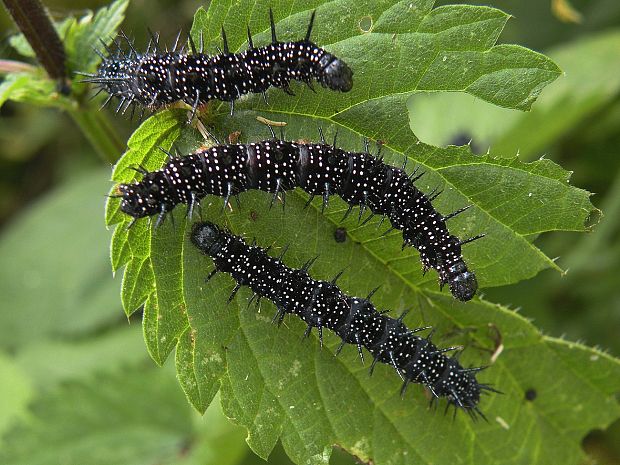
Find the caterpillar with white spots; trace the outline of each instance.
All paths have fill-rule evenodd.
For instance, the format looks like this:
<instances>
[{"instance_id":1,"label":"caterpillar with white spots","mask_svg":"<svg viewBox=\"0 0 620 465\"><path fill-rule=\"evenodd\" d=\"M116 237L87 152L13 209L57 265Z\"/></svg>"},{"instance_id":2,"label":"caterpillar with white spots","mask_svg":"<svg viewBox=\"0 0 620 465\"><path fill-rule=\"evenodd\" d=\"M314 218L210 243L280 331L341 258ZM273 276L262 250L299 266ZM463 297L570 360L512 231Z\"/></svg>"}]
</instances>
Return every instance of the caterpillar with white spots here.
<instances>
[{"instance_id":1,"label":"caterpillar with white spots","mask_svg":"<svg viewBox=\"0 0 620 465\"><path fill-rule=\"evenodd\" d=\"M235 100L248 93L264 93L271 87L277 87L292 95L289 87L291 80L304 81L312 90L312 82L316 81L329 89L346 92L352 89L352 72L346 63L310 41L315 14L312 13L305 39L293 42L281 42L277 40L273 14L270 9L270 19L272 42L267 46L255 47L248 27L248 49L240 53L230 53L225 31L222 27L223 50L219 55L211 56L203 53L203 45L198 49L189 35L191 53L187 54L183 48L177 51L178 38L173 50L164 52L160 50L158 37L154 35L145 54L139 54L129 39L124 35L130 50L125 53L118 42L116 53L107 47L108 57L101 54L102 62L95 74L80 73L88 77L81 82L92 82L109 95L104 106L114 97L121 99L116 110L124 112L133 104L155 110L180 101L192 106L192 119L199 106L213 99L230 102L232 115Z\"/></svg>"},{"instance_id":2,"label":"caterpillar with white spots","mask_svg":"<svg viewBox=\"0 0 620 465\"><path fill-rule=\"evenodd\" d=\"M307 324L306 337L316 326L322 346L324 328L331 330L342 339L336 353L340 352L345 344L355 344L363 363L363 348L367 349L374 358L370 368L371 374L377 362L385 363L392 366L403 380L401 391L402 396L409 383L422 383L428 388L434 400L445 396L449 405L462 409L475 419L477 415L486 419L478 407L481 393L497 391L489 385L478 383L474 375L484 367L463 368L455 357L449 357L444 354L460 347L438 348L430 341L430 335L424 339L415 334L430 327L410 329L403 323L404 313L398 318L392 318L377 310L369 299L374 291L366 298L352 297L342 292L336 283L338 276L331 281L318 281L311 278L307 272L315 259L309 261L300 269L292 269L283 264L280 258L270 257L265 250L258 246L246 244L244 240L209 222L195 224L191 233L191 241L200 251L213 259L215 268L208 276L207 281L217 272L227 272L237 281L229 300L232 300L241 286L249 286L254 293L251 300L265 298L273 302L277 309L273 322L281 323L286 314L295 314Z\"/></svg>"},{"instance_id":3,"label":"caterpillar with white spots","mask_svg":"<svg viewBox=\"0 0 620 465\"><path fill-rule=\"evenodd\" d=\"M135 219L158 215L156 225L160 224L168 212L181 203L188 204L188 217L202 198L209 194L224 197L226 206L231 196L254 189L273 193L273 200L298 186L313 197L319 194L323 199L323 209L327 206L330 195L338 195L349 204L344 220L356 204L360 206L359 220L367 208L373 213L365 221L377 214L390 220L392 227L402 231L405 246L414 246L419 252L425 273L430 268L438 270L440 286L448 284L454 297L462 301L472 299L478 286L475 274L468 270L461 253L461 246L482 236L461 240L448 232L446 221L469 207L465 207L445 216L436 211L431 202L440 194L435 192L428 196L415 187L414 182L423 174L408 174L402 169L384 163L382 157L365 152L348 152L325 143L321 132L321 143L300 143L274 139L248 144L219 145L198 151L184 157L172 157L161 170L150 172L138 168L144 176L141 181L129 184L120 184L115 195L121 198L121 210Z\"/></svg>"}]
</instances>

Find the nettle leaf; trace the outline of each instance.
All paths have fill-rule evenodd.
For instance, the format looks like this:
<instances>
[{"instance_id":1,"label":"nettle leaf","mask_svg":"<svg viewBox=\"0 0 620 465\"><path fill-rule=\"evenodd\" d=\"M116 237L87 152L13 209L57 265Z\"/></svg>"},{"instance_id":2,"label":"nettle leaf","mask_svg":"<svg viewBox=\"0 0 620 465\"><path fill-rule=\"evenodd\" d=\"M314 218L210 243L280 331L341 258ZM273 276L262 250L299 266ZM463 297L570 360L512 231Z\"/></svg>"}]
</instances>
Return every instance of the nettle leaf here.
<instances>
[{"instance_id":1,"label":"nettle leaf","mask_svg":"<svg viewBox=\"0 0 620 465\"><path fill-rule=\"evenodd\" d=\"M25 36L21 32L10 37L9 40L10 45L21 55L25 57L35 58L36 55ZM54 26L60 38L63 38L75 23L75 18L70 17L55 23Z\"/></svg>"},{"instance_id":2,"label":"nettle leaf","mask_svg":"<svg viewBox=\"0 0 620 465\"><path fill-rule=\"evenodd\" d=\"M508 109L496 107L463 93L435 93L408 101L412 127L420 138L435 145L446 144L460 135L466 134L473 139L473 146L488 147L492 154L506 156L518 152L521 159L528 160L537 158L559 140L572 132L614 102L620 92L620 30L611 29L598 34L587 35L549 50L548 54L564 70L565 76L543 93L530 112L515 112Z\"/></svg>"},{"instance_id":3,"label":"nettle leaf","mask_svg":"<svg viewBox=\"0 0 620 465\"><path fill-rule=\"evenodd\" d=\"M19 348L15 356L17 362L37 390L43 392L50 392L64 383L84 380L95 375L117 371L131 365L146 362L148 356L138 336L140 328L135 325L128 326L110 331L92 334L87 337L68 339L41 338L37 341Z\"/></svg>"},{"instance_id":4,"label":"nettle leaf","mask_svg":"<svg viewBox=\"0 0 620 465\"><path fill-rule=\"evenodd\" d=\"M130 0L116 0L107 7L99 9L95 14L89 13L76 22L74 26L70 31L65 40L65 44L67 51L69 69L73 71L80 71L85 72L90 71L100 60L99 56L91 52L95 48L100 49L101 43L110 44L114 38L115 32L124 19L125 11Z\"/></svg>"},{"instance_id":5,"label":"nettle leaf","mask_svg":"<svg viewBox=\"0 0 620 465\"><path fill-rule=\"evenodd\" d=\"M4 351L0 351L0 373L3 381L0 385L0 449L5 446L3 438L6 432L17 422L27 417L27 407L33 396L33 388L27 376L22 369L22 366L9 357Z\"/></svg>"},{"instance_id":6,"label":"nettle leaf","mask_svg":"<svg viewBox=\"0 0 620 465\"><path fill-rule=\"evenodd\" d=\"M360 227L356 218L339 223L347 205L334 197L323 215L318 200L305 210L306 194L296 191L287 195L286 209L269 208L270 196L258 191L240 195L241 204L222 210L222 199L210 197L202 201L202 215L263 246L274 245L274 251L290 243L285 262L293 268L320 253L312 275L318 279L330 279L343 268L347 271L339 283L345 292L362 297L379 284L383 286L372 299L377 306L397 312L413 306L405 321L410 326L436 326L438 346L464 344L463 364L493 364L479 378L506 393L484 398L481 407L491 422L472 424L464 414L453 420L429 409L423 388L411 389L402 401L399 396L400 380L387 366L379 367L371 379L350 346L337 359L332 355L339 341L330 334L322 351L315 337L302 343L303 324L291 316L280 330L270 323L275 311L271 304L248 308L249 290L243 288L229 305L226 301L234 285L232 278L219 274L205 285L204 278L212 268L211 260L199 254L187 239L190 225L181 206L157 231L145 219L126 229L130 219L120 212L118 198L108 200L106 224L117 225L110 252L115 271L125 266L122 297L127 314L144 305L143 327L147 346L154 360L161 365L175 347L178 378L192 405L203 412L220 389L225 413L249 430L248 444L262 457L267 457L279 439L295 462L327 463L333 444L346 449L364 461L379 463L551 463L578 463L581 458L580 439L592 428L605 426L620 414L613 395L620 379L619 362L595 350L542 336L528 321L508 309L477 298L465 305L438 290L436 273L422 276L418 253L409 248L402 253L400 232L381 236L377 220ZM280 40L297 39L305 32L311 9L318 11L313 40L347 61L354 70L354 90L344 95L320 89L316 94L294 85L295 98L276 90L268 92L269 106L253 95L238 103L232 119L225 104L213 102L201 116L222 138L240 129L244 142L267 138L267 129L255 120L258 115L286 123L286 139L316 140L318 125L331 137L338 129L338 146L360 151L362 136L383 141L386 162L400 165L405 158L428 173L417 186L427 192L438 186L445 191L434 204L444 214L470 203L475 207L448 224L453 233L464 238L485 231L488 237L467 246L464 253L483 287L514 283L547 268L560 269L531 242L538 234L553 230L586 231L599 215L589 201L589 193L569 185L569 173L547 159L525 164L521 160L472 155L468 147L437 148L423 144L410 132L406 100L421 91L460 90L509 108L527 109L543 87L561 73L546 57L520 47L494 44L508 15L487 7L453 6L432 9L432 2L410 0L405 2L347 1L280 2L274 10ZM174 141L183 154L207 143L196 129L186 125L187 111L173 108L152 116L134 133L112 176L115 183L138 179L133 167L159 168L167 158L157 147L169 149ZM257 46L269 42L267 3L215 1L196 13L192 34L213 49L224 24L232 50L244 48L246 22L252 28ZM346 228L347 240L340 244L333 239L337 226ZM538 397L533 401L525 401L525 392L534 389Z\"/></svg>"},{"instance_id":7,"label":"nettle leaf","mask_svg":"<svg viewBox=\"0 0 620 465\"><path fill-rule=\"evenodd\" d=\"M49 106L51 105L66 108L72 106L71 100L62 95L57 91L55 83L49 79L45 73L40 69L34 68L33 72L23 72L7 74L0 85L0 107L8 100L42 106Z\"/></svg>"}]
</instances>

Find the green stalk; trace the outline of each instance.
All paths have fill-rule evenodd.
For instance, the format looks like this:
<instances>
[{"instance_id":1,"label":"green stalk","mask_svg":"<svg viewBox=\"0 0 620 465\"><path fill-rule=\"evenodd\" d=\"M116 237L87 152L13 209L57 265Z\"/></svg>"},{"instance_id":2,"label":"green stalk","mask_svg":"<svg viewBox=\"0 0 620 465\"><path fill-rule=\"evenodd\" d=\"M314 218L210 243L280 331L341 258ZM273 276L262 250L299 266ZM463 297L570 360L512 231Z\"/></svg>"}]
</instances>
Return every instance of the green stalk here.
<instances>
[{"instance_id":1,"label":"green stalk","mask_svg":"<svg viewBox=\"0 0 620 465\"><path fill-rule=\"evenodd\" d=\"M68 112L101 158L112 164L116 163L125 149L125 144L120 140L105 113L100 111L79 110L69 109Z\"/></svg>"}]
</instances>

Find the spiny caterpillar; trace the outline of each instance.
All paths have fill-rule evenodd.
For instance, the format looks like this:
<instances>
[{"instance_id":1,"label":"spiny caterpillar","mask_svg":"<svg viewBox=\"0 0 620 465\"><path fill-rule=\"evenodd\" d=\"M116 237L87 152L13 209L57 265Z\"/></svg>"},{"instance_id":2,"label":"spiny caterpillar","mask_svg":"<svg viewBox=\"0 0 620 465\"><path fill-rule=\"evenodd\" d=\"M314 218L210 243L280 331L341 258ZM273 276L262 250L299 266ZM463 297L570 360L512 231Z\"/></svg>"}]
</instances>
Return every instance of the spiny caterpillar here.
<instances>
[{"instance_id":1,"label":"spiny caterpillar","mask_svg":"<svg viewBox=\"0 0 620 465\"><path fill-rule=\"evenodd\" d=\"M108 57L101 54L102 62L95 74L86 74L84 81L98 84L99 90L110 94L104 106L114 97L121 99L116 111L124 112L133 104L155 110L181 100L192 107L191 120L199 106L213 99L230 102L232 115L235 100L248 93L264 93L271 87L280 88L292 95L289 85L291 80L304 81L311 89L313 80L332 90L346 92L352 89L352 71L344 62L310 41L315 14L312 13L305 39L293 42L278 42L276 35L273 13L270 9L271 44L255 48L248 26L248 50L236 54L230 53L225 31L222 27L223 51L214 57L203 53L202 37L198 51L190 35L189 39L191 54L185 53L184 47L177 51L178 37L172 51L161 52L158 38L154 34L145 54L138 53L130 40L123 34L129 46L129 52L124 52L118 42L116 53L106 46Z\"/></svg>"},{"instance_id":2,"label":"spiny caterpillar","mask_svg":"<svg viewBox=\"0 0 620 465\"><path fill-rule=\"evenodd\" d=\"M366 298L348 296L341 291L336 283L338 276L330 282L313 280L308 274L308 270L316 258L309 261L300 269L292 269L283 264L281 260L283 254L277 258L270 257L265 250L258 246L245 244L244 240L209 222L195 224L192 230L191 241L200 251L213 259L216 268L208 275L207 282L217 271L228 273L235 279L236 284L229 300L232 300L241 286L249 286L254 293L251 300L265 298L273 302L277 309L273 321L281 324L286 314L295 314L308 325L304 336L309 335L313 327L317 327L321 346L323 342L323 329L328 328L342 339L336 353L340 352L346 343L355 344L363 361L363 347L367 349L374 358L370 368L371 374L377 362L385 363L392 366L403 380L401 391L403 396L409 382L422 383L428 388L434 400L444 396L448 402L446 409L451 405L464 410L474 419L478 416L486 419L478 407L481 393L489 391L498 392L489 385L478 383L474 375L484 367L463 368L455 358L443 355L460 347L437 348L430 340L430 335L425 338L414 335L430 327L410 329L403 323L404 313L398 318L392 318L377 310L369 299L374 291Z\"/></svg>"},{"instance_id":3,"label":"spiny caterpillar","mask_svg":"<svg viewBox=\"0 0 620 465\"><path fill-rule=\"evenodd\" d=\"M427 196L413 185L422 175L415 172L409 175L402 169L384 163L382 157L364 153L348 152L326 143L321 132L321 143L299 143L273 139L247 144L219 145L195 152L185 157L175 157L169 154L170 159L162 169L151 172L138 168L144 176L140 182L119 185L117 197L122 197L121 210L135 219L159 214L156 225L160 224L168 213L179 203L188 204L188 217L202 198L209 194L224 197L226 206L230 197L244 191L255 189L273 193L272 204L278 195L298 187L311 195L309 203L316 194L323 197L323 209L327 206L330 195L338 195L349 204L344 220L356 205L360 205L359 220L367 208L373 213L363 222L378 214L390 220L393 229L402 230L404 246L414 246L419 252L425 273L430 268L438 270L440 286L448 284L454 297L462 301L471 300L477 289L477 281L474 273L468 270L461 253L461 246L483 236L479 235L463 241L449 233L446 221L469 207L465 207L445 216L437 212L431 203L440 193L435 192Z\"/></svg>"}]
</instances>

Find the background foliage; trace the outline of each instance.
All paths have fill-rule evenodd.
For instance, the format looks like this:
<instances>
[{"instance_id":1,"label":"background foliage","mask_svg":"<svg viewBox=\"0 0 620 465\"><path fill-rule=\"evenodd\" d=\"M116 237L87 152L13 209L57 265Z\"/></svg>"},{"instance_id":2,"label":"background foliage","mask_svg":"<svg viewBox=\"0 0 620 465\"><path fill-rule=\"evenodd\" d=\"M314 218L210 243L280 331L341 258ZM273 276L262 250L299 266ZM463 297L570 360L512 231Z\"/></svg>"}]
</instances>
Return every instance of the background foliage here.
<instances>
[{"instance_id":1,"label":"background foliage","mask_svg":"<svg viewBox=\"0 0 620 465\"><path fill-rule=\"evenodd\" d=\"M128 330L118 308L118 280L109 279L106 243L110 238L98 224L109 170L101 167L84 141L58 113L9 103L2 108L3 166L3 220L7 224L0 244L1 256L8 260L2 268L3 299L1 376L0 432L4 432L2 448L8 463L54 463L57 456L79 464L96 455L99 463L206 463L210 460L251 461L242 440L244 434L224 420L215 408L202 420L188 407L170 369L158 370L148 361L134 323ZM501 41L524 44L547 52L567 74L545 91L530 114L497 108L467 94L421 94L408 100L409 115L393 114L396 128L410 126L422 141L440 146L473 138L472 150L511 158L520 148L523 161L543 155L577 172L570 182L600 195L592 200L607 213L594 235L547 234L535 243L549 256L562 255L558 265L571 271L565 278L548 271L515 286L486 290L486 300L512 303L553 337L563 334L618 352L619 303L614 277L618 268L617 220L619 179L615 154L618 132L617 42L619 34L608 21L619 13L613 3L597 2L587 7L574 3L584 15L584 25L563 25L539 2L520 12L518 5L501 6L520 18L509 22ZM595 424L614 410L601 404L618 386L606 365L588 364L575 358L602 356L550 338L531 345L537 337L525 321L485 303L469 304L464 310L436 294L434 281L408 277L420 287L421 296L431 296L436 310L444 305L465 321L506 318L511 329L506 345L515 347L529 340L518 357L503 356L505 365L519 371L519 382L526 385L529 366L515 366L523 358L559 368L552 378L559 379L572 363L592 383L607 387L594 397L587 386L571 391L575 399L589 398L587 405L565 398L553 400L577 410L564 409L565 417L547 421L533 415L542 438L558 425L577 424L572 414L583 420L582 409ZM143 10L138 2L130 7L125 29L140 37L146 23L162 31L163 36L171 38L182 20L171 22L167 8ZM430 416L421 406L421 390L415 398L404 401L411 417L400 421L414 428L419 417L432 424L437 437L454 437L441 415ZM614 449L615 425L605 434L591 433L586 447L601 460L613 464L618 452ZM245 424L243 399L231 404L233 384L247 375L242 364L229 359L232 375L223 385L227 413L236 412L237 421ZM152 339L148 345L151 355L162 363L175 342ZM499 285L491 277L507 275L500 268L485 274L480 248L471 252L486 285ZM577 442L584 432L576 429L558 452L578 460ZM563 178L566 174L545 160L534 166L550 180ZM297 343L298 326L295 322L277 334L276 343ZM330 237L329 228L318 215L312 213L312 237ZM362 381L376 390L397 385L392 374ZM134 310L147 296L123 292L125 310ZM521 401L509 395L488 405L494 411L504 414L501 406ZM173 16L190 21L195 5L187 2ZM214 391L193 394L194 404L203 410ZM313 345L303 348L321 359L317 367L332 359ZM115 121L121 141L132 128L126 120ZM364 283L352 275L343 285L358 292ZM121 246L112 258L115 268L127 261ZM249 331L262 332L260 320L242 322ZM170 234L162 234L160 247L180 243ZM219 300L230 283L223 278L213 298ZM537 273L542 266L506 280L511 283ZM152 121L178 128L173 112L170 117ZM193 388L181 370L180 379L191 400ZM225 309L216 317L226 325L232 309ZM577 222L556 229L578 229L590 210ZM342 142L353 148L360 142L345 134ZM292 223L296 214L292 204L283 218ZM403 402L393 399L387 409L403 410ZM522 454L527 457L535 446L524 440ZM255 433L252 448L269 452L268 445L257 443ZM540 231L534 227L521 233L530 240ZM545 34L529 28L544 19ZM278 238L278 232L267 228L261 232L268 238ZM265 208L258 203L244 203L244 210ZM265 347L263 357L278 356L272 347ZM292 250L291 262L302 261L300 251ZM187 133L183 140L190 147L197 136ZM74 440L79 431L93 431L81 441ZM288 455L300 441L288 438ZM240 230L249 220L232 217ZM207 263L189 255L197 269ZM346 254L354 255L355 245L348 242ZM59 102L71 115L71 101ZM455 205L458 198L448 197L444 206ZM278 451L269 460L287 460ZM368 444L360 444L360 456L368 452ZM326 265L316 273L337 272ZM411 448L418 453L429 450L424 445ZM510 423L515 436L523 426ZM286 100L275 97L272 110ZM291 132L301 126L291 117ZM221 456L225 440L230 456ZM507 374L497 366L497 380ZM303 134L315 139L313 127ZM352 433L348 449L356 450ZM254 313L239 313L246 320ZM406 294L402 282L393 281ZM358 367L350 359L345 366ZM239 33L229 32L234 41Z\"/></svg>"}]
</instances>

